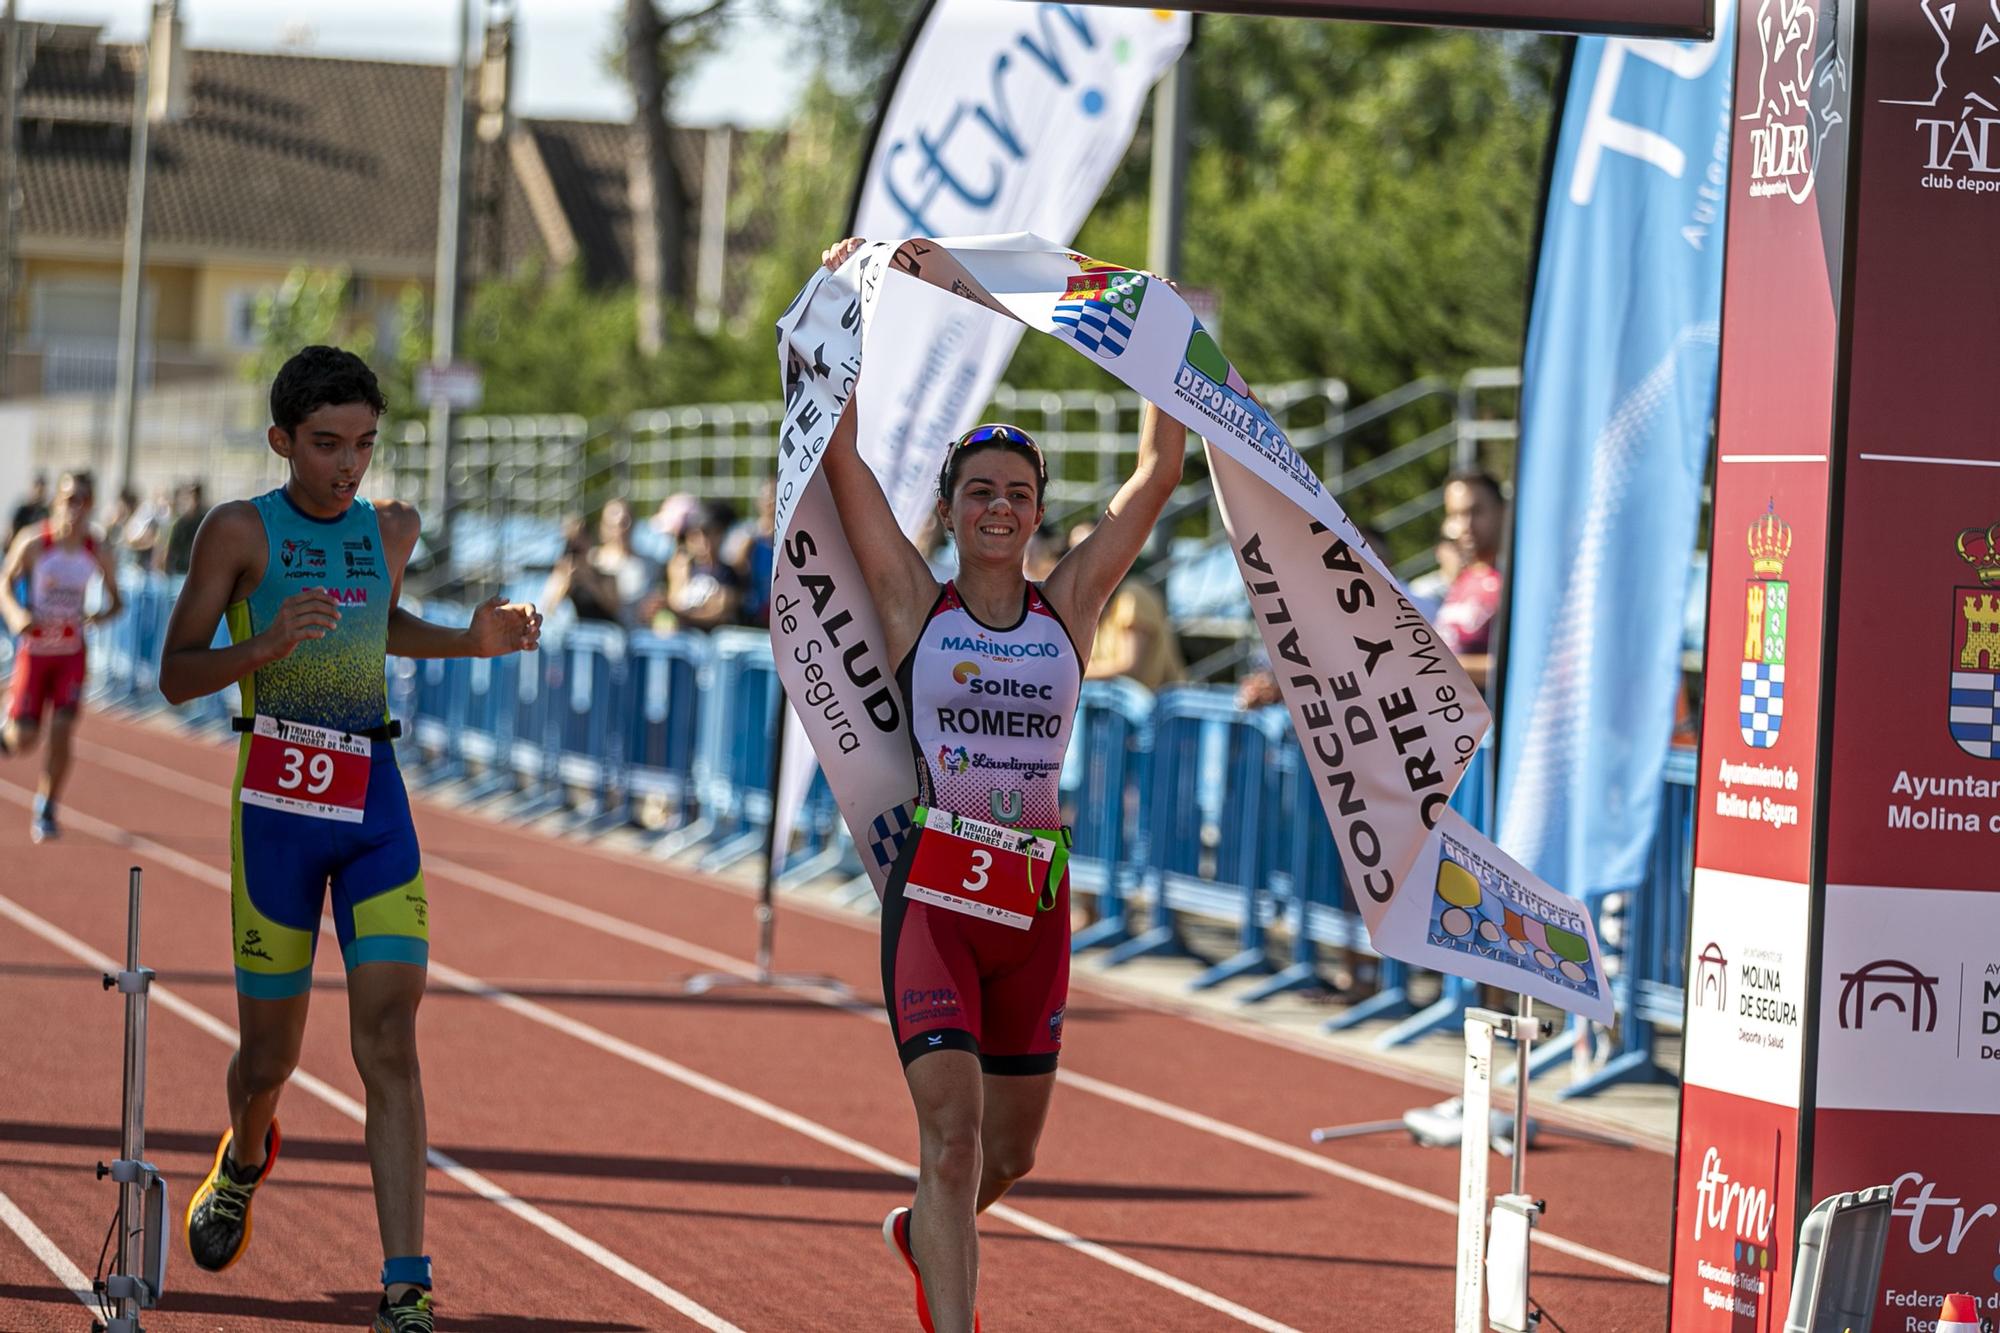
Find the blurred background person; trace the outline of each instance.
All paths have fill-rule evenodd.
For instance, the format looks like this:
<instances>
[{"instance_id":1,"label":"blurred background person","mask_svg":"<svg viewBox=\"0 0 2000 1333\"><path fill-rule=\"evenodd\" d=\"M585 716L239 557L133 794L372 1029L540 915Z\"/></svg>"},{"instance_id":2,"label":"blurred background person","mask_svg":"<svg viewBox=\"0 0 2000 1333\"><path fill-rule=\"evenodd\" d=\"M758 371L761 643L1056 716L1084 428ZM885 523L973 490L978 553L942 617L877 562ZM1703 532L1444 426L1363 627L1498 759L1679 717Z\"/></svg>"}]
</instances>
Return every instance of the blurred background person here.
<instances>
[{"instance_id":1,"label":"blurred background person","mask_svg":"<svg viewBox=\"0 0 2000 1333\"><path fill-rule=\"evenodd\" d=\"M159 554L159 569L171 576L185 576L190 567L195 536L207 511L203 483L197 480L184 483L176 493L173 519Z\"/></svg>"},{"instance_id":2,"label":"blurred background person","mask_svg":"<svg viewBox=\"0 0 2000 1333\"><path fill-rule=\"evenodd\" d=\"M578 622L622 624L618 592L615 582L601 571L592 559L593 544L582 515L572 514L563 518L563 549L552 567L541 597L541 605L553 614L566 607Z\"/></svg>"},{"instance_id":3,"label":"blurred background person","mask_svg":"<svg viewBox=\"0 0 2000 1333\"><path fill-rule=\"evenodd\" d=\"M1085 679L1128 678L1152 691L1186 680L1185 664L1161 595L1133 571L1119 584L1104 608L1097 627ZM1072 527L1067 545L1071 551L1089 537L1096 524L1085 521Z\"/></svg>"},{"instance_id":4,"label":"blurred background person","mask_svg":"<svg viewBox=\"0 0 2000 1333\"><path fill-rule=\"evenodd\" d=\"M1445 514L1441 535L1454 546L1461 565L1433 619L1439 635L1477 686L1485 690L1490 672L1492 625L1498 609L1502 585L1497 563L1507 507L1498 480L1481 470L1454 472L1444 487Z\"/></svg>"},{"instance_id":5,"label":"blurred background person","mask_svg":"<svg viewBox=\"0 0 2000 1333\"><path fill-rule=\"evenodd\" d=\"M671 627L711 630L729 624L735 619L742 594L736 571L721 558L721 545L735 515L724 502L710 501L703 505L685 531L667 569L665 616L671 617Z\"/></svg>"},{"instance_id":6,"label":"blurred background person","mask_svg":"<svg viewBox=\"0 0 2000 1333\"><path fill-rule=\"evenodd\" d=\"M150 571L159 568L165 531L172 519L171 494L161 486L138 508L127 522L123 542L129 557L140 570Z\"/></svg>"},{"instance_id":7,"label":"blurred background person","mask_svg":"<svg viewBox=\"0 0 2000 1333\"><path fill-rule=\"evenodd\" d=\"M6 547L10 550L15 539L21 531L48 517L50 513L48 484L46 476L38 473L33 476L28 490L12 511L6 543Z\"/></svg>"},{"instance_id":8,"label":"blurred background person","mask_svg":"<svg viewBox=\"0 0 2000 1333\"><path fill-rule=\"evenodd\" d=\"M120 490L107 515L97 542L106 553L110 567L116 571L130 557L126 546L127 532L138 510L139 498L136 491L128 487Z\"/></svg>"},{"instance_id":9,"label":"blurred background person","mask_svg":"<svg viewBox=\"0 0 2000 1333\"><path fill-rule=\"evenodd\" d=\"M767 628L769 623L769 601L774 557L776 484L775 479L768 479L760 486L755 516L738 523L729 530L722 547L723 561L736 572L740 594L737 621L748 627Z\"/></svg>"},{"instance_id":10,"label":"blurred background person","mask_svg":"<svg viewBox=\"0 0 2000 1333\"><path fill-rule=\"evenodd\" d=\"M1463 565L1457 543L1440 538L1434 546L1436 567L1410 580L1408 586L1411 601L1426 618L1435 621L1437 613Z\"/></svg>"},{"instance_id":11,"label":"blurred background person","mask_svg":"<svg viewBox=\"0 0 2000 1333\"><path fill-rule=\"evenodd\" d=\"M1069 547L1065 538L1053 525L1045 522L1032 535L1027 546L1024 561L1024 572L1031 582L1040 583L1047 579Z\"/></svg>"},{"instance_id":12,"label":"blurred background person","mask_svg":"<svg viewBox=\"0 0 2000 1333\"><path fill-rule=\"evenodd\" d=\"M657 604L661 566L635 550L632 543L634 518L629 501L616 496L605 504L598 521L597 541L586 554L589 562L608 584L612 592L619 622L629 627L642 627L649 621Z\"/></svg>"}]
</instances>

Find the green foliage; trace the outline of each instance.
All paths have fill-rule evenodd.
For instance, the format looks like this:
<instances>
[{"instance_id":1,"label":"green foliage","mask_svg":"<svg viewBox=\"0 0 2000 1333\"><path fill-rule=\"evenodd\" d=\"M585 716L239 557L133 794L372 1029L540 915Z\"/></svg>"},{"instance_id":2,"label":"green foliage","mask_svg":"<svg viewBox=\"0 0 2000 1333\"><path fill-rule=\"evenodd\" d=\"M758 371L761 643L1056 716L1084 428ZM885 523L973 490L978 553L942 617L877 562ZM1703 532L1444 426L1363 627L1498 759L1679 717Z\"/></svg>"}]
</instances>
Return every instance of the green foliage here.
<instances>
[{"instance_id":1,"label":"green foliage","mask_svg":"<svg viewBox=\"0 0 2000 1333\"><path fill-rule=\"evenodd\" d=\"M1224 349L1252 382L1331 376L1348 381L1356 403L1415 379L1519 358L1550 95L1561 47L1547 38L1211 15L1202 19L1191 63L1197 81L1181 280L1220 295ZM485 369L488 412L573 411L596 417L670 403L768 398L777 391L770 327L843 227L879 89L918 0L819 0L799 28L821 58L787 130L748 135L734 221L756 218L761 248L733 259L732 293L744 293L736 320L710 334L675 313L662 357L649 362L633 346L631 293L591 291L575 273L527 274L483 286L473 297L461 352ZM1149 123L1076 241L1083 252L1137 266L1146 259ZM1110 388L1108 376L1049 338L1024 338L1007 375L1015 385ZM1349 463L1408 437L1426 423L1407 419L1357 443ZM1375 510L1410 497L1370 493Z\"/></svg>"},{"instance_id":2,"label":"green foliage","mask_svg":"<svg viewBox=\"0 0 2000 1333\"><path fill-rule=\"evenodd\" d=\"M243 377L254 383L269 384L285 361L301 347L317 344L339 344L367 360L374 352L374 330L356 321L349 307L350 274L347 269L323 270L295 267L277 289L259 297L254 314L256 353L242 364Z\"/></svg>"}]
</instances>

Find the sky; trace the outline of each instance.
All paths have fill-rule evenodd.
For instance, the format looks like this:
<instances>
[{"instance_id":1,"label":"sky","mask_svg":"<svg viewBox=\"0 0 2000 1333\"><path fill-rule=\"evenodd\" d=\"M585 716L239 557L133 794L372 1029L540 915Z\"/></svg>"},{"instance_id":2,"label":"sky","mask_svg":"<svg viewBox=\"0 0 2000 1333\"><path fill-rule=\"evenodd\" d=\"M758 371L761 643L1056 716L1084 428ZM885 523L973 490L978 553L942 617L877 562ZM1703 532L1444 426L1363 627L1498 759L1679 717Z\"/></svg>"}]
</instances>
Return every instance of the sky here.
<instances>
[{"instance_id":1,"label":"sky","mask_svg":"<svg viewBox=\"0 0 2000 1333\"><path fill-rule=\"evenodd\" d=\"M179 0L185 40L190 46L255 51L300 50L315 54L444 63L451 57L458 0L344 0L338 7L319 0ZM625 119L631 105L622 83L608 72L605 57L623 0L516 0L516 110L533 116ZM779 77L744 78L744 69L781 71L788 55L786 37L771 25L745 24L689 80L675 110L679 121L689 125L771 126L781 121L788 108L788 85ZM152 11L151 0L15 0L20 19L104 24L112 41L142 40ZM483 0L475 0L475 16L484 10Z\"/></svg>"}]
</instances>

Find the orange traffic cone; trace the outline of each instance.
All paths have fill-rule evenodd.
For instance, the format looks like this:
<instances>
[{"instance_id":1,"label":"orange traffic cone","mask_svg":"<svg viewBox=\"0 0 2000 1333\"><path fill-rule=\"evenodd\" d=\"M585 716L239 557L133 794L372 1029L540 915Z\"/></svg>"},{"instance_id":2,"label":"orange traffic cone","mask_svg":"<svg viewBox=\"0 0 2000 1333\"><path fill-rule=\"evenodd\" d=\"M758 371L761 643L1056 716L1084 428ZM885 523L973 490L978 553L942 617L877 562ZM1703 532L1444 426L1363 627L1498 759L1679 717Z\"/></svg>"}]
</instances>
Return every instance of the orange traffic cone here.
<instances>
[{"instance_id":1,"label":"orange traffic cone","mask_svg":"<svg viewBox=\"0 0 2000 1333\"><path fill-rule=\"evenodd\" d=\"M1981 1333L1977 1299L1969 1294L1949 1294L1944 1299L1941 1313L1936 1327L1937 1333Z\"/></svg>"}]
</instances>

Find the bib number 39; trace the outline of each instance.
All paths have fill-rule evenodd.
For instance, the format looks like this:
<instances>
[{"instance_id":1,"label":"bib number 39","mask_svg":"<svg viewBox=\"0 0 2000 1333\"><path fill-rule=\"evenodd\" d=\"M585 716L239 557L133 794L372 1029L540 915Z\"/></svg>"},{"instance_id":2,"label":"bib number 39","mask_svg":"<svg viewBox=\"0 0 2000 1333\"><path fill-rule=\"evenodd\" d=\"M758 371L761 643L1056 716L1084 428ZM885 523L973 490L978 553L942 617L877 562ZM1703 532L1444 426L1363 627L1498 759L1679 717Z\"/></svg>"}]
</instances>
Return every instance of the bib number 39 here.
<instances>
[{"instance_id":1,"label":"bib number 39","mask_svg":"<svg viewBox=\"0 0 2000 1333\"><path fill-rule=\"evenodd\" d=\"M345 732L258 716L248 738L249 748L240 795L244 804L334 821L358 823L363 820L372 759L372 742Z\"/></svg>"}]
</instances>

